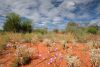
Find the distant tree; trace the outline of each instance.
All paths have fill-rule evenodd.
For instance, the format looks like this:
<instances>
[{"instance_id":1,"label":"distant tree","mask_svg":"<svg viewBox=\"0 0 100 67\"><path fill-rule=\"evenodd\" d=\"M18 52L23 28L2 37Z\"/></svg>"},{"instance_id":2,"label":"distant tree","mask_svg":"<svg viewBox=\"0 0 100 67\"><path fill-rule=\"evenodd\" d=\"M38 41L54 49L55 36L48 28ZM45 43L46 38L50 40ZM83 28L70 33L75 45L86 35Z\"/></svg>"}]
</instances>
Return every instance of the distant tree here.
<instances>
[{"instance_id":1,"label":"distant tree","mask_svg":"<svg viewBox=\"0 0 100 67\"><path fill-rule=\"evenodd\" d=\"M77 26L79 25L74 22L70 22L66 25L69 26Z\"/></svg>"},{"instance_id":2,"label":"distant tree","mask_svg":"<svg viewBox=\"0 0 100 67\"><path fill-rule=\"evenodd\" d=\"M74 22L69 22L66 27L66 32L76 33L74 32L77 30L78 26L79 25Z\"/></svg>"},{"instance_id":3,"label":"distant tree","mask_svg":"<svg viewBox=\"0 0 100 67\"><path fill-rule=\"evenodd\" d=\"M4 24L3 29L5 30L3 31L7 31L18 32L20 31L20 26L21 20L20 16L14 13L11 13L7 15L6 18L7 18L5 23Z\"/></svg>"},{"instance_id":4,"label":"distant tree","mask_svg":"<svg viewBox=\"0 0 100 67\"><path fill-rule=\"evenodd\" d=\"M23 33L30 32L28 33L32 32L32 21L27 19L28 20L23 21L21 24L21 30Z\"/></svg>"},{"instance_id":5,"label":"distant tree","mask_svg":"<svg viewBox=\"0 0 100 67\"><path fill-rule=\"evenodd\" d=\"M3 29L4 31L15 32L23 32L23 33L27 32L31 32L32 30L32 25L30 20L29 19L27 20L22 20L20 16L17 14L15 13L11 13L7 15L6 18L6 22L4 24Z\"/></svg>"},{"instance_id":6,"label":"distant tree","mask_svg":"<svg viewBox=\"0 0 100 67\"><path fill-rule=\"evenodd\" d=\"M45 34L49 31L48 30L47 28L39 28L34 30L35 33Z\"/></svg>"},{"instance_id":7,"label":"distant tree","mask_svg":"<svg viewBox=\"0 0 100 67\"><path fill-rule=\"evenodd\" d=\"M97 34L97 33L99 29L99 27L97 26L89 26L87 32L93 34Z\"/></svg>"},{"instance_id":8,"label":"distant tree","mask_svg":"<svg viewBox=\"0 0 100 67\"><path fill-rule=\"evenodd\" d=\"M60 31L58 29L54 29L53 32L58 33Z\"/></svg>"}]
</instances>

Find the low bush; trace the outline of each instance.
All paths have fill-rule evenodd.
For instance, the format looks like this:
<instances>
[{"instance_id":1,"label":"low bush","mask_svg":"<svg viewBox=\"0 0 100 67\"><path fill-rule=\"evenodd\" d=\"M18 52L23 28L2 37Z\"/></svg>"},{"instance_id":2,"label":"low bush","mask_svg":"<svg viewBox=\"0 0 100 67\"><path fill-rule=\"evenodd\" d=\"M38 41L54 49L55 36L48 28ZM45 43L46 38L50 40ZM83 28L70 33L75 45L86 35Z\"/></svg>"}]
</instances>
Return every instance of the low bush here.
<instances>
[{"instance_id":1,"label":"low bush","mask_svg":"<svg viewBox=\"0 0 100 67\"><path fill-rule=\"evenodd\" d=\"M98 30L97 31L97 27L93 26L92 26L88 27L88 28L87 32L93 34L97 34Z\"/></svg>"},{"instance_id":2,"label":"low bush","mask_svg":"<svg viewBox=\"0 0 100 67\"><path fill-rule=\"evenodd\" d=\"M90 50L91 62L93 67L100 67L100 49L92 49Z\"/></svg>"},{"instance_id":3,"label":"low bush","mask_svg":"<svg viewBox=\"0 0 100 67\"><path fill-rule=\"evenodd\" d=\"M18 48L17 46L16 53L16 57L20 58L19 59L19 64L25 65L29 63L30 63L32 55L32 52L35 52L31 49L32 50L29 49L25 46L19 46Z\"/></svg>"},{"instance_id":4,"label":"low bush","mask_svg":"<svg viewBox=\"0 0 100 67\"><path fill-rule=\"evenodd\" d=\"M31 59L29 56L23 56L22 59L22 64L25 65L30 63Z\"/></svg>"},{"instance_id":5,"label":"low bush","mask_svg":"<svg viewBox=\"0 0 100 67\"><path fill-rule=\"evenodd\" d=\"M68 67L79 67L80 61L80 59L76 56L66 56L66 58L65 58L68 64Z\"/></svg>"}]
</instances>

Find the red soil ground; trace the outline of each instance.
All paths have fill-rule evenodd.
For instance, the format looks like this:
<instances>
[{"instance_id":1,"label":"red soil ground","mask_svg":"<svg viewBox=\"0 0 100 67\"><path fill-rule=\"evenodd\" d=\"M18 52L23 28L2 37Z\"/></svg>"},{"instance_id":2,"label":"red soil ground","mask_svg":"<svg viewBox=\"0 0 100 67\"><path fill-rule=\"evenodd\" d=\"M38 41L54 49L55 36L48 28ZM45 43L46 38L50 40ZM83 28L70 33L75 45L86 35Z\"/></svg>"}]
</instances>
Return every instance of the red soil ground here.
<instances>
[{"instance_id":1,"label":"red soil ground","mask_svg":"<svg viewBox=\"0 0 100 67\"><path fill-rule=\"evenodd\" d=\"M62 46L58 43L57 42L55 46L50 48L46 46L41 43L40 43L36 45L28 44L27 43L25 44L29 46L27 47L35 48L38 56L40 57L38 58L33 58L31 62L29 63L31 64L20 66L23 67L67 67L67 61L65 60L65 56L69 54L74 56L78 56L81 62L80 65L80 67L91 67L90 58L89 52L89 48L85 45L83 44L79 44L79 43L75 45L71 44L67 44L69 45L67 47L65 51ZM13 50L12 48L11 53L4 55L6 56L0 57L0 63L2 66L3 67L11 67L8 65L10 65L12 60L13 60L14 57L13 56L14 48ZM52 61L50 64L51 59Z\"/></svg>"}]
</instances>

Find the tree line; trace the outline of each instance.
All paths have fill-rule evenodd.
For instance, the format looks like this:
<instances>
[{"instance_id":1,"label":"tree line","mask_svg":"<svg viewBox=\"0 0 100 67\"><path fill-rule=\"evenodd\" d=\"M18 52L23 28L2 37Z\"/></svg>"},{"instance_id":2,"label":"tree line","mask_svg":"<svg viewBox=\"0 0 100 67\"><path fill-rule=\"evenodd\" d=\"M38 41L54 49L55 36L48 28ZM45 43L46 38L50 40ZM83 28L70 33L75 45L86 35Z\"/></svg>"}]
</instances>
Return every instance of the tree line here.
<instances>
[{"instance_id":1,"label":"tree line","mask_svg":"<svg viewBox=\"0 0 100 67\"><path fill-rule=\"evenodd\" d=\"M15 13L11 13L6 16L6 20L3 27L3 30L9 32L25 33L29 32L29 33L33 31L33 30L36 32L38 32L43 33L41 34L47 33L48 30L44 28L45 29L37 29L34 30L33 28L32 23L33 22L29 19L25 19L21 20L23 19L17 14ZM100 34L100 27L96 25L92 25L83 27L80 26L76 23L74 22L70 22L66 24L65 30L61 31L65 33L68 32L70 32L76 34L80 32L81 30L81 32L85 32L93 34ZM57 29L55 29L52 31L57 33L60 31Z\"/></svg>"}]
</instances>

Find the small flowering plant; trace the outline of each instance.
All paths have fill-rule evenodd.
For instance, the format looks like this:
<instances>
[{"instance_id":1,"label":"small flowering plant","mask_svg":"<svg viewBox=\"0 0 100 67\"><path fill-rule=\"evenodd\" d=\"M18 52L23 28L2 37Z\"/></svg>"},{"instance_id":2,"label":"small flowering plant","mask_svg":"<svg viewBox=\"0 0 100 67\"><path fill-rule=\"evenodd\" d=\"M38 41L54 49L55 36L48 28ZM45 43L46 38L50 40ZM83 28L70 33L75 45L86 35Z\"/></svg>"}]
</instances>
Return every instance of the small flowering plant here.
<instances>
[{"instance_id":1,"label":"small flowering plant","mask_svg":"<svg viewBox=\"0 0 100 67\"><path fill-rule=\"evenodd\" d=\"M30 48L25 47L27 46L17 46L17 47L16 51L15 56L19 58L19 62L20 64L24 64L24 65L29 63L31 59L33 50Z\"/></svg>"}]
</instances>

